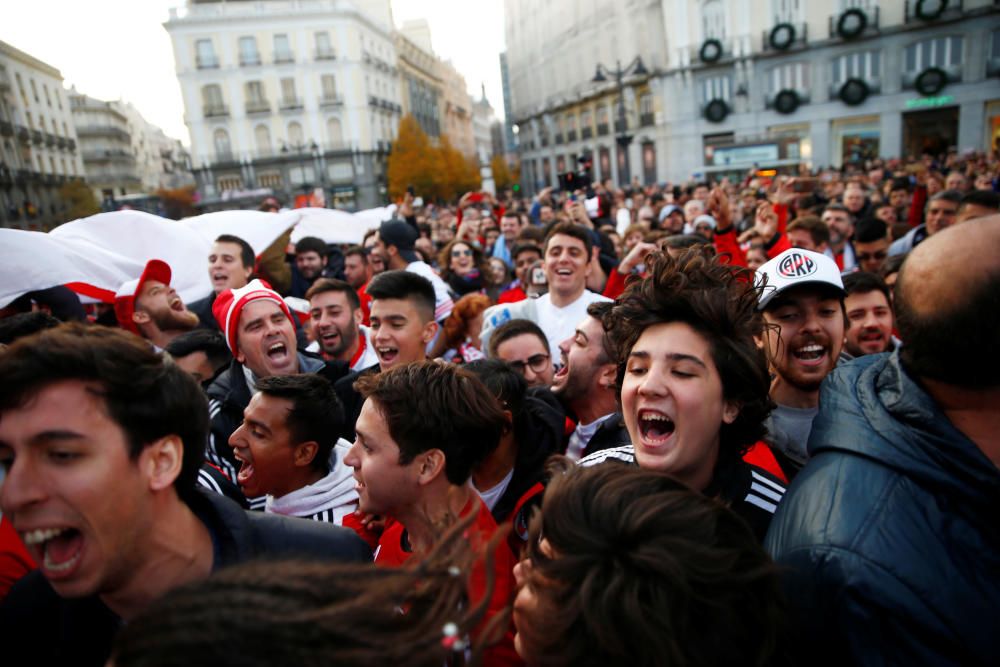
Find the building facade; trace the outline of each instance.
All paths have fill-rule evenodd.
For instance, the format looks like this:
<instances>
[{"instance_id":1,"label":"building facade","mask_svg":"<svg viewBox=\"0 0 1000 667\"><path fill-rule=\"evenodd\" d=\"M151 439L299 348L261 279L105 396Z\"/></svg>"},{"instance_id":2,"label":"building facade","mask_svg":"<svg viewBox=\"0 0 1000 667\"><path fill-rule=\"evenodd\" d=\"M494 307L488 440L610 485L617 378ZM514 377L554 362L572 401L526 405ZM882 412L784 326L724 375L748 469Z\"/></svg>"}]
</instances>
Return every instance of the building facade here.
<instances>
[{"instance_id":1,"label":"building facade","mask_svg":"<svg viewBox=\"0 0 1000 667\"><path fill-rule=\"evenodd\" d=\"M104 210L117 210L116 202L120 197L143 193L143 183L137 158L135 145L141 143L141 138L136 137L128 116L121 103L96 99L73 90L68 93L87 181Z\"/></svg>"},{"instance_id":2,"label":"building facade","mask_svg":"<svg viewBox=\"0 0 1000 667\"><path fill-rule=\"evenodd\" d=\"M476 144L473 133L472 101L467 91L465 77L448 61L441 61L439 65L443 87L441 128L442 134L448 135L451 145L468 157L473 157L476 153Z\"/></svg>"},{"instance_id":3,"label":"building facade","mask_svg":"<svg viewBox=\"0 0 1000 667\"><path fill-rule=\"evenodd\" d=\"M553 184L574 155L593 154L595 177L648 182L743 174L755 165L787 169L841 165L875 156L912 155L951 148L984 150L996 145L1000 126L1000 7L990 0L939 3L863 0L668 0L622 4L556 2L539 11L559 12L563 21L532 20L531 0L506 0L506 23L513 117L518 129L524 183L531 189ZM598 63L608 72L640 55L646 72L631 70L619 83L613 75L594 82ZM597 40L590 22L599 14L604 37ZM578 62L568 61L558 51L572 52ZM580 43L595 38L588 48Z\"/></svg>"},{"instance_id":4,"label":"building facade","mask_svg":"<svg viewBox=\"0 0 1000 667\"><path fill-rule=\"evenodd\" d=\"M0 41L0 226L39 230L46 230L66 220L68 205L60 195L60 190L68 181L83 179L84 171L67 94L63 87L63 78L57 69L5 43Z\"/></svg>"},{"instance_id":5,"label":"building facade","mask_svg":"<svg viewBox=\"0 0 1000 667\"><path fill-rule=\"evenodd\" d=\"M425 32L412 25L407 33L397 32L393 35L398 59L399 85L401 89L402 109L404 114L412 114L424 132L433 140L439 138L442 131L441 124L442 114L441 107L444 94L444 82L441 76L440 62L430 49L429 39L421 39Z\"/></svg>"},{"instance_id":6,"label":"building facade","mask_svg":"<svg viewBox=\"0 0 1000 667\"><path fill-rule=\"evenodd\" d=\"M404 107L388 0L266 0L217 2L190 0L184 8L172 10L165 27L170 35L191 138L191 160L204 205L208 208L252 203L271 191L289 203L295 198L321 189L328 205L346 208L368 208L383 204L386 191L385 160Z\"/></svg>"}]
</instances>

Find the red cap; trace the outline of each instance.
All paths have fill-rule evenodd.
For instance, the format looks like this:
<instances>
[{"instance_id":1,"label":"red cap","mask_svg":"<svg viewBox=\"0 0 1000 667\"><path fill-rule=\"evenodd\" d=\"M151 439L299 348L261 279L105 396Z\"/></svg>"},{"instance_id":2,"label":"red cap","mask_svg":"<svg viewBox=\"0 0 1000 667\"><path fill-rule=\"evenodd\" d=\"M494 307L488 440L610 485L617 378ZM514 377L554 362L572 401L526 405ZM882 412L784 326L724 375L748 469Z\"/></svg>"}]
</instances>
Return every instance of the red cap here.
<instances>
[{"instance_id":1,"label":"red cap","mask_svg":"<svg viewBox=\"0 0 1000 667\"><path fill-rule=\"evenodd\" d=\"M115 313L120 326L136 334L141 334L133 319L133 315L135 311L135 301L143 286L149 280L157 281L169 286L171 278L171 270L168 264L162 260L152 259L146 265L141 275L138 279L131 280L121 285L115 295Z\"/></svg>"}]
</instances>

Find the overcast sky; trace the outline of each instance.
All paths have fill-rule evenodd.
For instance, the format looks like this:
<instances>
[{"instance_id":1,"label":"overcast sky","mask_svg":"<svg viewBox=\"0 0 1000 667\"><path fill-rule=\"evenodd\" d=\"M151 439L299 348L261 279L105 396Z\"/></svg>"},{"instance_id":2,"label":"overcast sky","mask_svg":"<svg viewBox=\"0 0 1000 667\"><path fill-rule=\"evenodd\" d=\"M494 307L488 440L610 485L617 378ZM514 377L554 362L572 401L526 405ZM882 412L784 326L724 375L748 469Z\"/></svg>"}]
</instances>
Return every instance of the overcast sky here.
<instances>
[{"instance_id":1,"label":"overcast sky","mask_svg":"<svg viewBox=\"0 0 1000 667\"><path fill-rule=\"evenodd\" d=\"M61 70L66 86L75 85L79 91L101 99L123 99L135 105L147 120L163 128L167 134L189 144L189 137L183 121L183 107L169 38L162 24L168 18L169 8L184 5L183 0L30 0L26 2L3 0L3 18L0 22L0 39ZM433 47L440 57L451 60L466 79L469 90L479 97L480 83L485 83L487 96L499 116L503 115L502 91L498 57L504 45L502 0L391 0L396 25L410 19L425 18L430 22Z\"/></svg>"}]
</instances>

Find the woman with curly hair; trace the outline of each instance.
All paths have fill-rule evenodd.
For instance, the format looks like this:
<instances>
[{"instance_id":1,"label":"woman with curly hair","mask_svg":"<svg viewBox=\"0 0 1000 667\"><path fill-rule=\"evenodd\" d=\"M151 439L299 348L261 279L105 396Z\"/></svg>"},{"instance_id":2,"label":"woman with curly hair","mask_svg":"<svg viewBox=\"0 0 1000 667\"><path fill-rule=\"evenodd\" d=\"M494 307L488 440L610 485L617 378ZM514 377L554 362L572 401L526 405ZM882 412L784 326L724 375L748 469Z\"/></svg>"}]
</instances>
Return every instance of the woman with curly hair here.
<instances>
[{"instance_id":1,"label":"woman with curly hair","mask_svg":"<svg viewBox=\"0 0 1000 667\"><path fill-rule=\"evenodd\" d=\"M493 285L492 274L482 251L474 244L461 240L456 239L446 244L439 254L438 263L441 277L458 296L463 296L470 293L479 292Z\"/></svg>"},{"instance_id":2,"label":"woman with curly hair","mask_svg":"<svg viewBox=\"0 0 1000 667\"><path fill-rule=\"evenodd\" d=\"M480 333L483 325L483 312L492 305L490 299L482 294L467 294L456 302L452 311L442 324L442 330L431 352L431 358L441 358L458 363L463 363L485 358L485 353L481 351Z\"/></svg>"},{"instance_id":3,"label":"woman with curly hair","mask_svg":"<svg viewBox=\"0 0 1000 667\"><path fill-rule=\"evenodd\" d=\"M746 270L723 264L700 248L691 248L674 258L661 254L649 255L647 278L630 283L603 322L618 362L618 385L622 414L632 444L598 452L580 461L583 466L617 460L668 473L691 488L729 503L762 540L785 487L775 458L760 440L765 434L764 422L773 407L769 397L770 381L766 357L755 341L763 333L764 321L757 310L758 290L746 277Z\"/></svg>"}]
</instances>

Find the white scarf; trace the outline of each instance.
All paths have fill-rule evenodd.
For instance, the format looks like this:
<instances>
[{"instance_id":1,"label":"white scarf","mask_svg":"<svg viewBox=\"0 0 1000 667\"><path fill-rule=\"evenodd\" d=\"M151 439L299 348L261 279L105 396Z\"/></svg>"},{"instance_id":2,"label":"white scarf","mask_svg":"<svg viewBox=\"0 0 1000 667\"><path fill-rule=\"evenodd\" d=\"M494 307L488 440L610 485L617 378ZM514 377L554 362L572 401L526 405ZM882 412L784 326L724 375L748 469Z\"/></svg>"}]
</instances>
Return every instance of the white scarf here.
<instances>
[{"instance_id":1,"label":"white scarf","mask_svg":"<svg viewBox=\"0 0 1000 667\"><path fill-rule=\"evenodd\" d=\"M352 468L342 462L351 445L345 440L340 438L331 452L330 463L330 473L313 484L298 489L278 498L268 494L264 511L289 516L308 517L326 510L332 510L336 524L342 524L343 518L357 510L358 500Z\"/></svg>"}]
</instances>

